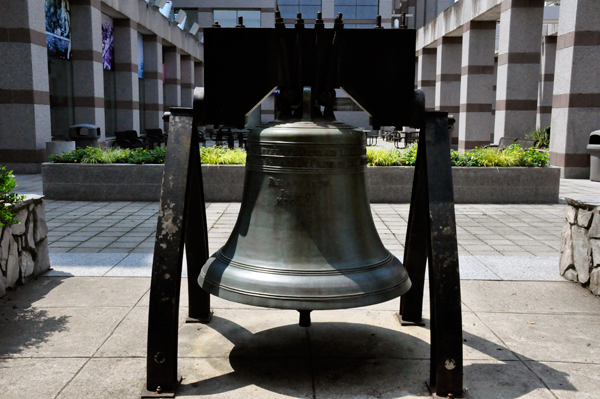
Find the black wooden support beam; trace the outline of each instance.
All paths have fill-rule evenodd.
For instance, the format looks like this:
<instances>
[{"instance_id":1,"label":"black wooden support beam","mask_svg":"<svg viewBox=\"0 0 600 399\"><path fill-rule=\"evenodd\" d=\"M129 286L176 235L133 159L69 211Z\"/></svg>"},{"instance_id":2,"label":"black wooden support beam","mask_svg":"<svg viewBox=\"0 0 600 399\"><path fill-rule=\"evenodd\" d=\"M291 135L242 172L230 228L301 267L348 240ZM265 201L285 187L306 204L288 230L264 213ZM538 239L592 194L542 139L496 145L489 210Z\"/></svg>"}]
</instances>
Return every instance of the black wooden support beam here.
<instances>
[{"instance_id":1,"label":"black wooden support beam","mask_svg":"<svg viewBox=\"0 0 600 399\"><path fill-rule=\"evenodd\" d=\"M190 283L190 318L205 322L210 320L210 304L209 295L200 289L196 281L201 267L208 257L208 245L204 199L199 154L198 136L192 128L193 109L181 108L171 108L172 115L162 185L152 271L148 326L147 367L146 391L142 392L142 398L174 397L181 380L177 375L178 331L179 303L184 245L187 241L188 280L195 280Z\"/></svg>"}]
</instances>

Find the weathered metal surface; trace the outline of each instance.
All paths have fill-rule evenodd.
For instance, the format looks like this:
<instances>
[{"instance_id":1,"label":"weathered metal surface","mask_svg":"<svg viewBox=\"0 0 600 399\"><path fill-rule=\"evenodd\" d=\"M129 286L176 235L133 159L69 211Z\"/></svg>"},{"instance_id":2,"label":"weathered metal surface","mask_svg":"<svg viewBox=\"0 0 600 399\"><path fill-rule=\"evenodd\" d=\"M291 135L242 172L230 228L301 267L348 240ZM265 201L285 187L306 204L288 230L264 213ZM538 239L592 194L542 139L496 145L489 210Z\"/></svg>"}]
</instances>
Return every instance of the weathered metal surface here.
<instances>
[{"instance_id":1,"label":"weathered metal surface","mask_svg":"<svg viewBox=\"0 0 600 399\"><path fill-rule=\"evenodd\" d=\"M387 301L405 293L410 288L410 280L401 263L382 244L373 221L365 186L366 146L364 133L340 122L303 122L271 123L266 127L255 129L249 134L244 195L237 223L227 243L202 267L199 284L210 293L229 300L259 306L303 310L350 308Z\"/></svg>"},{"instance_id":2,"label":"weathered metal surface","mask_svg":"<svg viewBox=\"0 0 600 399\"><path fill-rule=\"evenodd\" d=\"M179 302L184 242L188 234L189 248L187 252L188 262L188 273L197 275L202 261L206 257L207 247L206 222L199 161L197 136L192 133L192 110L183 108L171 108L170 131L165 163L154 253L149 306L146 391L141 397L173 397L180 381L177 375L177 347ZM208 295L200 292L194 287L191 291L190 300L194 302L192 317L200 318L210 312ZM198 224L190 227L190 223Z\"/></svg>"},{"instance_id":3,"label":"weathered metal surface","mask_svg":"<svg viewBox=\"0 0 600 399\"><path fill-rule=\"evenodd\" d=\"M405 249L405 265L413 283L413 288L402 297L400 312L402 322L418 324L422 323L423 290L426 264L428 259L429 269L431 336L431 351L430 384L435 387L436 394L444 397L451 393L454 397L463 397L463 365L460 284L453 191L450 158L450 139L447 112L425 112L425 126L422 126L419 144Z\"/></svg>"}]
</instances>

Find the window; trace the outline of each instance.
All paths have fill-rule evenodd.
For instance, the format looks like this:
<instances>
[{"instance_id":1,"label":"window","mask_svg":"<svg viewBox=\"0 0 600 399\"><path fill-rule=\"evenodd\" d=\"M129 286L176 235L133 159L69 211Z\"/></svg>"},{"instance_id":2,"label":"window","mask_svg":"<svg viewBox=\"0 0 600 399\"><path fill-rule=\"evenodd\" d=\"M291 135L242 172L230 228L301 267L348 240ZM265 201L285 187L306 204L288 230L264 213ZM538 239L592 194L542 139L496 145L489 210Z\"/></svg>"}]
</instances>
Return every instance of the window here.
<instances>
[{"instance_id":1,"label":"window","mask_svg":"<svg viewBox=\"0 0 600 399\"><path fill-rule=\"evenodd\" d=\"M342 12L344 20L351 20L355 19L364 20L375 20L378 14L378 0L335 0L335 15Z\"/></svg>"},{"instance_id":2,"label":"window","mask_svg":"<svg viewBox=\"0 0 600 399\"><path fill-rule=\"evenodd\" d=\"M214 10L214 22L218 22L221 27L236 27L239 16L243 17L244 26L253 28L257 28L261 27L261 11L245 10Z\"/></svg>"},{"instance_id":3,"label":"window","mask_svg":"<svg viewBox=\"0 0 600 399\"><path fill-rule=\"evenodd\" d=\"M303 19L316 19L318 11L321 11L321 0L278 0L277 3L283 19L296 19L298 12L302 13Z\"/></svg>"}]
</instances>

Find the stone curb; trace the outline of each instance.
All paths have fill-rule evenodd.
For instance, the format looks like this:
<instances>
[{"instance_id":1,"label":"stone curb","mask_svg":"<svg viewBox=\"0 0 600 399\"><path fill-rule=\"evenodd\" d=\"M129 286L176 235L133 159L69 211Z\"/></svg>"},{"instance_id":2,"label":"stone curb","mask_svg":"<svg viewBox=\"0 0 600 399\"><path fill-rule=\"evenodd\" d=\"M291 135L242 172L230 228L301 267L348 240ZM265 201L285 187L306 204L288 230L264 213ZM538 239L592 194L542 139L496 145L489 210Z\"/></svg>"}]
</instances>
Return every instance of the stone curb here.
<instances>
[{"instance_id":1,"label":"stone curb","mask_svg":"<svg viewBox=\"0 0 600 399\"><path fill-rule=\"evenodd\" d=\"M49 199L84 201L159 201L163 165L147 165L113 164L109 165L44 163L42 167L44 196ZM453 167L454 195L455 203L558 203L560 179L560 169L549 167L532 168L518 167L495 168L467 167ZM409 203L411 198L414 167L367 167L366 180L368 193L371 203ZM209 202L240 202L242 198L245 169L243 165L202 165L205 199Z\"/></svg>"}]
</instances>

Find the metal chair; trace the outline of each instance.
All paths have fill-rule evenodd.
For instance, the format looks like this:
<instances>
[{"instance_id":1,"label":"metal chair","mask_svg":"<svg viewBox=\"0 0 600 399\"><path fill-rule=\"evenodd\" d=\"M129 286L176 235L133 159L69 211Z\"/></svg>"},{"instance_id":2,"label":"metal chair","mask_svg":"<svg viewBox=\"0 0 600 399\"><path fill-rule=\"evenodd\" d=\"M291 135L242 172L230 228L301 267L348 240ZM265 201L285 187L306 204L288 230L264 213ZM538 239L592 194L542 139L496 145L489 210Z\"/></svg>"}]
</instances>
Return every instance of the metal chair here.
<instances>
[{"instance_id":1,"label":"metal chair","mask_svg":"<svg viewBox=\"0 0 600 399\"><path fill-rule=\"evenodd\" d=\"M149 141L149 145L153 148L155 147L155 144L159 147L163 144L167 145L168 138L167 135L163 134L163 133L162 129L158 128L154 129L146 129L145 131L146 135L146 139Z\"/></svg>"},{"instance_id":2,"label":"metal chair","mask_svg":"<svg viewBox=\"0 0 600 399\"><path fill-rule=\"evenodd\" d=\"M146 148L148 144L144 141L148 141L146 138L138 136L137 131L133 130L127 130L125 131L121 131L115 132L115 136L116 140L113 142L112 147L117 147L129 149Z\"/></svg>"}]
</instances>

